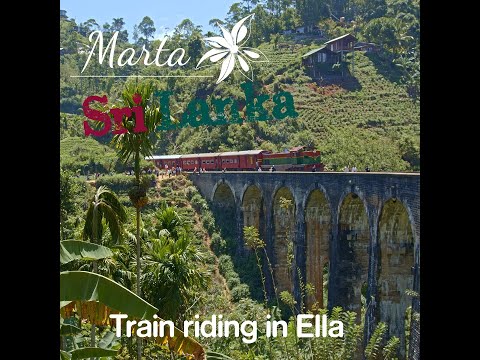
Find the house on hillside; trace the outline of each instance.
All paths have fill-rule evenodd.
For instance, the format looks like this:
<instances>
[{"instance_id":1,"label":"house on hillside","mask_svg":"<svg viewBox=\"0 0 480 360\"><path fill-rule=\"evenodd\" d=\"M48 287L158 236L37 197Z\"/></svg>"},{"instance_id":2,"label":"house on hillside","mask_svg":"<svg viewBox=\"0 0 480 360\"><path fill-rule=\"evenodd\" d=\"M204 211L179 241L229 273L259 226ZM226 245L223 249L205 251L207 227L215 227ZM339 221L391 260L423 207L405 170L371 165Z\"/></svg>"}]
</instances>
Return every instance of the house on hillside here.
<instances>
[{"instance_id":1,"label":"house on hillside","mask_svg":"<svg viewBox=\"0 0 480 360\"><path fill-rule=\"evenodd\" d=\"M341 54L330 50L327 46L328 45L324 45L319 48L311 50L302 56L302 61L309 74L312 78L316 78L322 75L326 75L332 73L332 65L340 62L341 58Z\"/></svg>"},{"instance_id":2,"label":"house on hillside","mask_svg":"<svg viewBox=\"0 0 480 360\"><path fill-rule=\"evenodd\" d=\"M346 34L325 42L325 44L318 48L310 51L302 56L302 61L307 70L308 74L313 78L318 78L327 75L334 75L340 71L339 66L334 70L333 64L341 64L344 60L343 55L347 52L353 51L356 38L350 34Z\"/></svg>"},{"instance_id":3,"label":"house on hillside","mask_svg":"<svg viewBox=\"0 0 480 360\"><path fill-rule=\"evenodd\" d=\"M355 42L356 42L356 37L350 34L346 34L341 36L325 42L325 44L331 51L340 52L346 52L353 51Z\"/></svg>"},{"instance_id":4,"label":"house on hillside","mask_svg":"<svg viewBox=\"0 0 480 360\"><path fill-rule=\"evenodd\" d=\"M68 18L67 13L67 11L65 10L60 10L60 18L62 19L66 19Z\"/></svg>"},{"instance_id":5,"label":"house on hillside","mask_svg":"<svg viewBox=\"0 0 480 360\"><path fill-rule=\"evenodd\" d=\"M344 61L344 55L349 52L356 51L365 51L369 53L376 52L380 50L379 46L373 43L365 42L357 42L355 36L350 34L346 34L330 40L324 43L321 47L311 50L302 56L302 61L309 75L313 78L317 78L328 75L334 75L341 71L342 71L339 66L333 67L333 64L342 64Z\"/></svg>"}]
</instances>

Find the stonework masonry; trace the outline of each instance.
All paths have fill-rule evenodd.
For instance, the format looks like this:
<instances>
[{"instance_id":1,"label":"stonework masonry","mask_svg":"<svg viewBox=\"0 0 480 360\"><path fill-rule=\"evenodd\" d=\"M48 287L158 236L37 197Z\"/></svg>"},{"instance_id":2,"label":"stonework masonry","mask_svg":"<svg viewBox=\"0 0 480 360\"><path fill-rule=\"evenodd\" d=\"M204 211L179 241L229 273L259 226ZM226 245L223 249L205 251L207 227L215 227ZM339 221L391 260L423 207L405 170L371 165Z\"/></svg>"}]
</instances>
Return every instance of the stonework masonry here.
<instances>
[{"instance_id":1,"label":"stonework masonry","mask_svg":"<svg viewBox=\"0 0 480 360\"><path fill-rule=\"evenodd\" d=\"M243 248L242 230L244 226L256 226L271 258L278 290L292 290L299 303L300 297L298 267L303 280L315 286L315 294L305 299L308 305L318 302L323 307L341 306L346 309L360 313L363 301L366 307L365 338L369 339L377 323L381 321L388 323L389 336L398 336L401 341L401 358L405 357L405 314L408 306L412 306L412 298L405 293L408 288L420 293L420 174L381 173L285 172L209 172L189 176L205 198L232 220L232 234L238 241L238 247ZM409 359L418 359L419 325L415 320L412 324L411 333L416 335L409 350ZM293 243L294 263L290 269L287 265L288 243ZM281 206L280 198L290 199L293 205L287 209ZM323 288L324 274L328 274L328 292ZM413 308L419 311L419 299L413 299Z\"/></svg>"}]
</instances>

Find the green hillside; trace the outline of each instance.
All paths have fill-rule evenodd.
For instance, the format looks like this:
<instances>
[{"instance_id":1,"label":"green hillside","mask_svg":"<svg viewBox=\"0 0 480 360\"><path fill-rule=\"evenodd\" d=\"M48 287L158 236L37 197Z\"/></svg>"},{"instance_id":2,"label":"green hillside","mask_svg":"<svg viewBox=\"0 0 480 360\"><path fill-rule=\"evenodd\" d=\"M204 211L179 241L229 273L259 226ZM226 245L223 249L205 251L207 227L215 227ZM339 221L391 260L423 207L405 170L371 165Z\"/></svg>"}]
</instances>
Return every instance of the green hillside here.
<instances>
[{"instance_id":1,"label":"green hillside","mask_svg":"<svg viewBox=\"0 0 480 360\"><path fill-rule=\"evenodd\" d=\"M322 151L324 164L328 170L338 170L347 165L355 165L360 169L366 166L376 170L408 171L419 169L419 137L420 131L419 102L408 96L405 87L394 81L398 74L398 68L380 55L373 55L360 52L355 53L354 74L332 82L315 81L307 76L301 62L301 55L307 52L312 46L297 45L294 50L275 50L272 44L265 44L260 47L271 62L262 65L255 75L256 80L263 83L262 93L272 94L281 89L292 93L299 118L280 121L274 121L193 128L188 128L178 131L162 132L156 146L156 153L170 153L212 152L219 150L245 150L255 148L278 151L284 148L299 145L312 145ZM185 109L189 101L196 96L218 95L223 97L232 96L243 99L238 77L217 86L204 80L186 79L170 81L175 94L171 101L173 109ZM81 131L84 117L62 114L62 136L78 136ZM346 65L351 72L352 54L348 54ZM158 83L160 88L167 88L167 84ZM101 142L108 144L108 139L100 138Z\"/></svg>"},{"instance_id":2,"label":"green hillside","mask_svg":"<svg viewBox=\"0 0 480 360\"><path fill-rule=\"evenodd\" d=\"M313 1L288 2L280 3L259 1L255 7L247 1L233 4L224 20L212 19L230 28L247 14L255 13L248 45L261 49L270 62L253 64L257 92L272 95L281 90L289 91L293 95L299 118L287 120L190 128L159 133L154 153L163 154L243 150L258 148L275 151L298 145L312 145L321 150L327 170L340 170L346 165L381 171L420 171L419 136L420 132L419 63L419 2L415 0L398 0L351 2L347 8L341 0L335 0L329 10ZM238 100L240 114L245 110L244 95L239 85L247 79L237 71L220 84L214 84L220 65L198 71L193 67L207 50L201 39L222 34L217 26L215 32L203 30L188 19L183 20L174 30L168 44L169 49L179 47L186 48L191 60L187 66L172 68L138 65L110 68L92 61L83 74L90 75L188 75L209 74L215 78L151 78L139 80L135 78L72 78L71 75L79 74L87 57L89 31L101 28L107 41L114 30L120 31L116 54L129 47L140 49L145 44L155 50L161 41L149 39L153 25L129 42L122 18L100 27L93 19L76 25L75 21L62 19L61 24L60 86L61 132L62 138L83 135L81 104L86 96L107 94L111 108L124 88L126 82L138 81L153 82L159 90L171 90L170 106L173 117L178 119L193 98L207 99L232 97ZM379 51L374 53L354 52L346 55L345 61L340 64L344 77L311 79L302 63L302 55L320 46L327 40L348 33L353 33L359 41L375 41L379 46ZM322 30L322 36L283 35L282 32L304 24L311 24ZM344 17L349 21L334 21L328 11ZM112 136L94 139L107 146ZM267 101L266 108L272 108L273 104Z\"/></svg>"}]
</instances>

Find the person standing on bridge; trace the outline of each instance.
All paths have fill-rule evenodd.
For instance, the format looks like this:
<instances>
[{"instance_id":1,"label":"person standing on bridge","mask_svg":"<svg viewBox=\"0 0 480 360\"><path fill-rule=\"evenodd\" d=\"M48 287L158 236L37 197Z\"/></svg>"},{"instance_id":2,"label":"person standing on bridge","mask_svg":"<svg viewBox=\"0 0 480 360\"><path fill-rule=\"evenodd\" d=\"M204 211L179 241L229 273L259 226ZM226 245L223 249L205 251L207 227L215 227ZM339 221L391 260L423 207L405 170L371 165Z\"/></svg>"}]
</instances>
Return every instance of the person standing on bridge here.
<instances>
[{"instance_id":1,"label":"person standing on bridge","mask_svg":"<svg viewBox=\"0 0 480 360\"><path fill-rule=\"evenodd\" d=\"M316 172L316 165L314 164L312 168L312 172Z\"/></svg>"},{"instance_id":2,"label":"person standing on bridge","mask_svg":"<svg viewBox=\"0 0 480 360\"><path fill-rule=\"evenodd\" d=\"M345 172L349 172L350 171L348 166L345 166L343 171Z\"/></svg>"},{"instance_id":3,"label":"person standing on bridge","mask_svg":"<svg viewBox=\"0 0 480 360\"><path fill-rule=\"evenodd\" d=\"M352 168L352 172L357 172L357 170L356 166L353 166Z\"/></svg>"}]
</instances>

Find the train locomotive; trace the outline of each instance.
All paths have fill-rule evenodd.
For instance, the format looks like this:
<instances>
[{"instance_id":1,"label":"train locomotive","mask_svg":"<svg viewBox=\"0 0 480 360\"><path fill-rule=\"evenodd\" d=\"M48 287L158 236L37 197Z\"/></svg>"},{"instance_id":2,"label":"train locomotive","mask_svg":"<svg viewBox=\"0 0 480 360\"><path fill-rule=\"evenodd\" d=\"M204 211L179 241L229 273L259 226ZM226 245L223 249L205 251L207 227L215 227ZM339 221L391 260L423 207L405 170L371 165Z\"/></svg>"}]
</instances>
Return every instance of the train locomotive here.
<instances>
[{"instance_id":1,"label":"train locomotive","mask_svg":"<svg viewBox=\"0 0 480 360\"><path fill-rule=\"evenodd\" d=\"M207 171L219 171L223 170L238 171L257 171L260 167L262 171L268 171L273 165L277 171L311 171L314 169L317 171L324 171L324 166L321 161L320 151L311 149L304 146L299 146L280 152L274 153L269 151L261 150L232 151L226 152L206 153L179 155L165 155L146 157L146 160L153 161L155 165L161 169L175 167L180 167L185 171L190 171L204 169Z\"/></svg>"}]
</instances>

